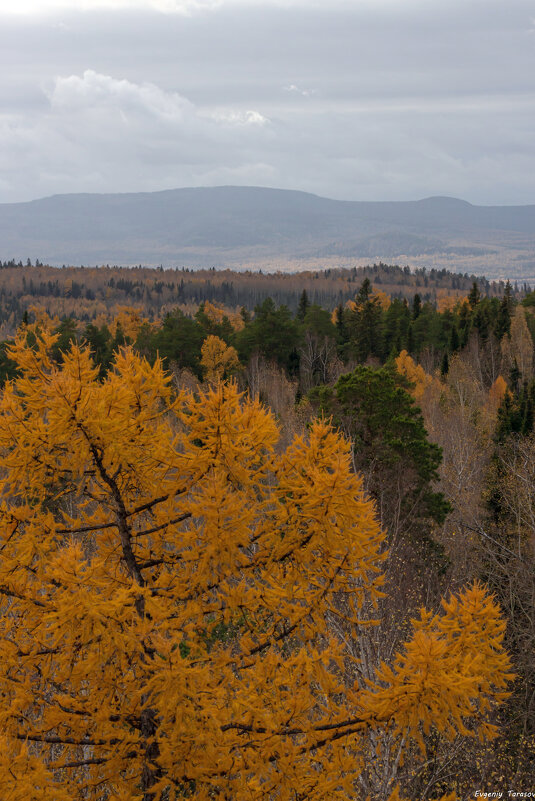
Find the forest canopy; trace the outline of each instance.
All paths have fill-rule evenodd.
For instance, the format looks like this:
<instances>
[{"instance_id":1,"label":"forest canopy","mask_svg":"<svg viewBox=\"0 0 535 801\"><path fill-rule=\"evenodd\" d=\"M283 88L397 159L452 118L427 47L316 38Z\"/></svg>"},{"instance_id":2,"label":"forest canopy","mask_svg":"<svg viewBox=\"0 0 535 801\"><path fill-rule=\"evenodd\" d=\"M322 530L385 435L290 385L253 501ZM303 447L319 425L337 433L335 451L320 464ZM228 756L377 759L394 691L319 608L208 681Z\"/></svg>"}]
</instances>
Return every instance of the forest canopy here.
<instances>
[{"instance_id":1,"label":"forest canopy","mask_svg":"<svg viewBox=\"0 0 535 801\"><path fill-rule=\"evenodd\" d=\"M160 798L368 798L379 801L469 798L479 791L532 784L535 759L535 626L532 612L535 589L534 293L509 285L490 285L460 276L375 265L366 273L336 270L330 275L244 277L243 287L259 287L259 296L240 308L201 295L226 277L177 271L166 289L161 271L129 271L140 280L138 301L126 277L111 269L54 272L87 288L21 295L17 283L48 268L7 265L0 271L0 303L6 336L0 344L0 472L3 524L0 552L3 677L1 793L10 798ZM174 277L199 293L197 302L173 303ZM343 289L342 299L321 300L323 289ZM290 294L267 297L267 287L282 287Z\"/></svg>"}]
</instances>

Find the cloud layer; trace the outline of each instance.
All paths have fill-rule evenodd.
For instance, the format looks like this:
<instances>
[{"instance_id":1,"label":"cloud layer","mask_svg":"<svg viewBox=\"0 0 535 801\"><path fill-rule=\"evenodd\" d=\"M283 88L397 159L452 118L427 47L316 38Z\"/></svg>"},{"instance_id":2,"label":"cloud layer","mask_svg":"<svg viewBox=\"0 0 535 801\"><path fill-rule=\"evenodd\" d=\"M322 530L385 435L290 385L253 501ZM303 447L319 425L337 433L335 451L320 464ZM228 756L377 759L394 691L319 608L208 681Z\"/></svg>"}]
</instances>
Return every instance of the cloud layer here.
<instances>
[{"instance_id":1,"label":"cloud layer","mask_svg":"<svg viewBox=\"0 0 535 801\"><path fill-rule=\"evenodd\" d=\"M176 92L166 92L149 81L140 84L87 70L83 74L58 77L47 94L48 107L32 122L22 116L5 118L0 134L3 144L3 163L0 168L6 190L13 185L24 193L34 193L33 183L38 183L37 195L60 192L89 191L135 191L141 189L155 190L185 184L196 184L208 174L216 181L219 173L230 181L234 170L239 183L250 170L260 180L265 177L265 169L255 164L255 151L263 148L270 121L256 110L200 108ZM25 169L19 172L19 166L25 156Z\"/></svg>"},{"instance_id":2,"label":"cloud layer","mask_svg":"<svg viewBox=\"0 0 535 801\"><path fill-rule=\"evenodd\" d=\"M59 192L153 190L187 185L254 184L300 189L345 199L409 199L445 193L481 203L535 203L535 138L535 37L532 4L523 0L454 0L450 3L410 0L311 2L272 0L87 0L85 11L39 5L41 11L19 16L1 15L5 43L0 56L0 201L24 200Z\"/></svg>"}]
</instances>

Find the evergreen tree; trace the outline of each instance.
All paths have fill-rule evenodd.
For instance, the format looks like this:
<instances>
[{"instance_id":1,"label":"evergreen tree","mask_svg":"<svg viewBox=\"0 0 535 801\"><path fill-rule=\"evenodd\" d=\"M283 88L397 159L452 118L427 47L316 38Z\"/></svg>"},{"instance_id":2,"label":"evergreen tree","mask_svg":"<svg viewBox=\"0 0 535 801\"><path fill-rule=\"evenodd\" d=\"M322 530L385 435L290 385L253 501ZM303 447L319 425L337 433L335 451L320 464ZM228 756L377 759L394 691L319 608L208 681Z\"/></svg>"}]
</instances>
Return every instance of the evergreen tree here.
<instances>
[{"instance_id":1,"label":"evergreen tree","mask_svg":"<svg viewBox=\"0 0 535 801\"><path fill-rule=\"evenodd\" d=\"M4 386L5 382L16 377L18 373L16 364L8 355L8 350L13 345L12 341L0 342L0 388Z\"/></svg>"},{"instance_id":2,"label":"evergreen tree","mask_svg":"<svg viewBox=\"0 0 535 801\"><path fill-rule=\"evenodd\" d=\"M470 333L472 321L472 313L469 305L465 302L461 306L459 313L458 325L459 343L461 347L465 347L468 342L468 340Z\"/></svg>"},{"instance_id":3,"label":"evergreen tree","mask_svg":"<svg viewBox=\"0 0 535 801\"><path fill-rule=\"evenodd\" d=\"M402 349L406 347L409 327L410 323L410 313L406 301L402 301L395 297L383 315L383 347L382 356L384 361L392 355L397 356Z\"/></svg>"},{"instance_id":4,"label":"evergreen tree","mask_svg":"<svg viewBox=\"0 0 535 801\"><path fill-rule=\"evenodd\" d=\"M477 281L472 282L472 287L468 296L468 302L472 311L474 310L480 301L481 296L479 288Z\"/></svg>"},{"instance_id":5,"label":"evergreen tree","mask_svg":"<svg viewBox=\"0 0 535 801\"><path fill-rule=\"evenodd\" d=\"M335 310L335 317L336 337L338 354L342 359L346 358L350 340L348 320L349 315L348 311L344 309L343 304L339 303Z\"/></svg>"},{"instance_id":6,"label":"evergreen tree","mask_svg":"<svg viewBox=\"0 0 535 801\"><path fill-rule=\"evenodd\" d=\"M351 373L341 376L334 388L323 387L312 391L311 397L325 415L331 416L354 443L354 456L356 469L362 471L366 477L369 490L383 512L383 524L390 529L395 523L406 533L412 531L430 540L430 522L442 522L450 508L443 495L433 489L433 483L438 480L438 468L441 462L441 448L428 441L422 416L412 397L402 385L403 378L386 368L374 369L367 366L359 366ZM399 524L399 505L402 510L403 525ZM394 499L393 487L397 487L399 495Z\"/></svg>"},{"instance_id":7,"label":"evergreen tree","mask_svg":"<svg viewBox=\"0 0 535 801\"><path fill-rule=\"evenodd\" d=\"M379 358L383 355L383 316L382 309L376 297L371 297L371 285L369 280L365 279L357 294L355 302L355 309L350 312L349 318L351 349L358 360L363 363L370 355Z\"/></svg>"},{"instance_id":8,"label":"evergreen tree","mask_svg":"<svg viewBox=\"0 0 535 801\"><path fill-rule=\"evenodd\" d=\"M372 291L372 286L370 280L366 277L361 285L357 294L355 298L355 302L359 305L364 304L369 301L369 297Z\"/></svg>"},{"instance_id":9,"label":"evergreen tree","mask_svg":"<svg viewBox=\"0 0 535 801\"><path fill-rule=\"evenodd\" d=\"M205 303L201 303L195 315L195 319L203 329L205 336L215 336L222 340L227 344L231 344L234 340L234 330L228 316L224 315L219 319L212 319L205 311Z\"/></svg>"},{"instance_id":10,"label":"evergreen tree","mask_svg":"<svg viewBox=\"0 0 535 801\"><path fill-rule=\"evenodd\" d=\"M300 322L304 321L310 304L306 290L304 289L300 297L298 306L297 317Z\"/></svg>"},{"instance_id":11,"label":"evergreen tree","mask_svg":"<svg viewBox=\"0 0 535 801\"><path fill-rule=\"evenodd\" d=\"M414 343L414 332L413 328L412 323L408 326L407 339L407 350L410 355L414 354L415 350Z\"/></svg>"},{"instance_id":12,"label":"evergreen tree","mask_svg":"<svg viewBox=\"0 0 535 801\"><path fill-rule=\"evenodd\" d=\"M320 338L326 337L335 339L337 334L337 325L333 324L331 317L332 315L320 306L316 304L310 304L302 321L302 329L310 332Z\"/></svg>"},{"instance_id":13,"label":"evergreen tree","mask_svg":"<svg viewBox=\"0 0 535 801\"><path fill-rule=\"evenodd\" d=\"M111 333L106 325L101 326L100 328L93 324L89 324L86 328L84 334L84 338L90 348L94 362L99 365L100 371L100 376L104 377L111 364L113 354Z\"/></svg>"},{"instance_id":14,"label":"evergreen tree","mask_svg":"<svg viewBox=\"0 0 535 801\"><path fill-rule=\"evenodd\" d=\"M460 342L458 332L455 324L451 329L449 345L449 349L452 354L459 350Z\"/></svg>"},{"instance_id":15,"label":"evergreen tree","mask_svg":"<svg viewBox=\"0 0 535 801\"><path fill-rule=\"evenodd\" d=\"M508 279L505 286L504 295L499 307L495 330L496 336L500 341L506 334L510 335L512 313L513 307L512 288Z\"/></svg>"},{"instance_id":16,"label":"evergreen tree","mask_svg":"<svg viewBox=\"0 0 535 801\"><path fill-rule=\"evenodd\" d=\"M412 316L413 320L416 320L420 314L422 305L421 300L420 294L416 293L413 299Z\"/></svg>"},{"instance_id":17,"label":"evergreen tree","mask_svg":"<svg viewBox=\"0 0 535 801\"><path fill-rule=\"evenodd\" d=\"M263 303L255 307L255 316L251 323L236 335L236 346L242 361L247 361L254 351L258 351L266 360L276 362L282 367L294 373L298 367L298 360L297 349L300 337L298 324L286 306L282 305L277 308L272 298L267 298Z\"/></svg>"},{"instance_id":18,"label":"evergreen tree","mask_svg":"<svg viewBox=\"0 0 535 801\"><path fill-rule=\"evenodd\" d=\"M74 319L69 317L62 320L55 330L58 336L53 348L53 357L58 363L62 362L65 353L69 351L73 343L77 341L78 337L77 328L77 321Z\"/></svg>"},{"instance_id":19,"label":"evergreen tree","mask_svg":"<svg viewBox=\"0 0 535 801\"><path fill-rule=\"evenodd\" d=\"M199 323L183 314L180 310L176 309L164 318L161 328L153 330L143 326L136 341L136 348L153 363L159 354L167 368L173 363L180 368L187 368L200 377L202 373L200 365L202 344L205 338L205 333Z\"/></svg>"},{"instance_id":20,"label":"evergreen tree","mask_svg":"<svg viewBox=\"0 0 535 801\"><path fill-rule=\"evenodd\" d=\"M515 356L510 372L509 376L511 388L514 394L518 393L520 379L522 378L522 375L518 365L516 357Z\"/></svg>"},{"instance_id":21,"label":"evergreen tree","mask_svg":"<svg viewBox=\"0 0 535 801\"><path fill-rule=\"evenodd\" d=\"M532 432L533 426L533 406L532 395L527 381L524 381L520 395L519 412L521 423L520 431L523 436L527 436Z\"/></svg>"}]
</instances>

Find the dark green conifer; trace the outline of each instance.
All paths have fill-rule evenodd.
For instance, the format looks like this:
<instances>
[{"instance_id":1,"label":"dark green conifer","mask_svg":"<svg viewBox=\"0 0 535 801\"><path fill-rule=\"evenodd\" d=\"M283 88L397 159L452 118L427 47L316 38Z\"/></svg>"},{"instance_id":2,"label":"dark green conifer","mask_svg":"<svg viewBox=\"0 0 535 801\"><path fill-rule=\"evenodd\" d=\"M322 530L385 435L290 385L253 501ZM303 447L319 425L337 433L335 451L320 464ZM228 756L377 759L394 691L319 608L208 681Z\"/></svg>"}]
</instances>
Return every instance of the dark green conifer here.
<instances>
[{"instance_id":1,"label":"dark green conifer","mask_svg":"<svg viewBox=\"0 0 535 801\"><path fill-rule=\"evenodd\" d=\"M473 311L479 302L481 296L478 284L476 281L474 281L470 292L468 296L468 301L470 306Z\"/></svg>"},{"instance_id":2,"label":"dark green conifer","mask_svg":"<svg viewBox=\"0 0 535 801\"><path fill-rule=\"evenodd\" d=\"M451 353L453 354L459 350L460 342L458 332L455 324L451 329L449 347Z\"/></svg>"},{"instance_id":3,"label":"dark green conifer","mask_svg":"<svg viewBox=\"0 0 535 801\"><path fill-rule=\"evenodd\" d=\"M363 282L355 298L357 305L367 303L372 290L372 286L370 280L366 277Z\"/></svg>"},{"instance_id":4,"label":"dark green conifer","mask_svg":"<svg viewBox=\"0 0 535 801\"><path fill-rule=\"evenodd\" d=\"M303 322L310 304L307 293L304 288L300 297L297 312L297 317L300 322Z\"/></svg>"},{"instance_id":5,"label":"dark green conifer","mask_svg":"<svg viewBox=\"0 0 535 801\"><path fill-rule=\"evenodd\" d=\"M350 374L341 376L335 387L321 387L311 393L311 400L352 438L354 445L355 467L366 476L368 491L377 501L385 528L401 525L405 535L413 535L430 545L432 541L431 523L442 523L451 507L442 494L434 489L442 456L441 448L429 441L420 410L407 390L403 386L404 381L396 372L386 368L377 369L360 365ZM399 494L398 500L393 501L393 486Z\"/></svg>"},{"instance_id":6,"label":"dark green conifer","mask_svg":"<svg viewBox=\"0 0 535 801\"><path fill-rule=\"evenodd\" d=\"M514 360L513 365L510 370L510 374L509 375L511 388L514 394L518 393L520 378L521 380L522 375L515 356Z\"/></svg>"},{"instance_id":7,"label":"dark green conifer","mask_svg":"<svg viewBox=\"0 0 535 801\"><path fill-rule=\"evenodd\" d=\"M412 324L410 324L408 329L407 340L407 350L409 354L413 354L414 352L414 337Z\"/></svg>"},{"instance_id":8,"label":"dark green conifer","mask_svg":"<svg viewBox=\"0 0 535 801\"><path fill-rule=\"evenodd\" d=\"M501 340L505 334L510 335L511 319L513 307L512 288L508 279L505 287L504 296L500 304L496 325L495 332L498 339Z\"/></svg>"}]
</instances>

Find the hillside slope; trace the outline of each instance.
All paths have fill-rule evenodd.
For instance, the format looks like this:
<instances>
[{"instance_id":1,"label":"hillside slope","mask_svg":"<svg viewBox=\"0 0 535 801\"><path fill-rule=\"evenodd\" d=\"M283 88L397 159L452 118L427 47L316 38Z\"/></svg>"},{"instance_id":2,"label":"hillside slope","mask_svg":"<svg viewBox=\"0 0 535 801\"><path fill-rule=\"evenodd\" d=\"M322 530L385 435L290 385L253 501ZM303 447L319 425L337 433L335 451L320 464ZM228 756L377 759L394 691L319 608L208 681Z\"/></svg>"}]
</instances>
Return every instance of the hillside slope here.
<instances>
[{"instance_id":1,"label":"hillside slope","mask_svg":"<svg viewBox=\"0 0 535 801\"><path fill-rule=\"evenodd\" d=\"M413 202L359 202L330 200L302 192L248 187L217 187L173 190L151 193L94 195L90 194L59 195L25 203L0 204L0 258L37 259L54 265L112 263L175 266L259 266L272 259L274 268L298 260L309 266L318 259L331 263L345 259L410 259L418 265L423 257L438 267L441 259L462 269L472 266L471 260L483 260L487 275L494 274L493 265L498 263L515 277L524 276L523 268L530 270L535 257L535 206L477 207L461 200L439 197Z\"/></svg>"}]
</instances>

